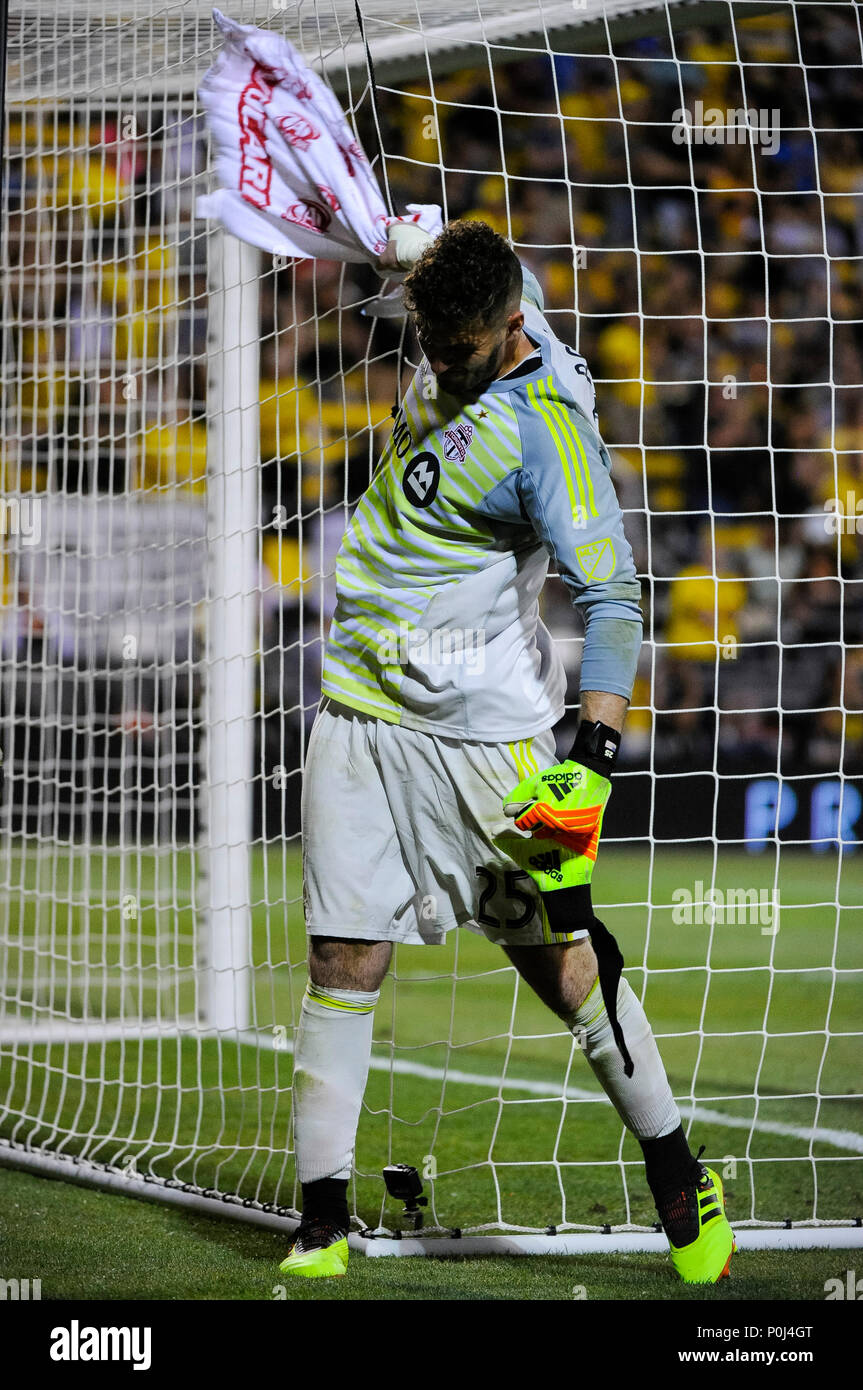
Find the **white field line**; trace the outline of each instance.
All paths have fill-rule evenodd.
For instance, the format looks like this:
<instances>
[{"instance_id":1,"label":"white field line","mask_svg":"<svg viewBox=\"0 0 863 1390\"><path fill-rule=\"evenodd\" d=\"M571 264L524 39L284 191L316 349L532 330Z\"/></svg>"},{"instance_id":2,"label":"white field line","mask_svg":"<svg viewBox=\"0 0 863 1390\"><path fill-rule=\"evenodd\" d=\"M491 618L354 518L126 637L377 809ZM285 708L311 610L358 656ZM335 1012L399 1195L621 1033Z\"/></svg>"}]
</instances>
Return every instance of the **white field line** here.
<instances>
[{"instance_id":1,"label":"white field line","mask_svg":"<svg viewBox=\"0 0 863 1390\"><path fill-rule=\"evenodd\" d=\"M611 1105L610 1099L603 1094L572 1086L557 1092L549 1083L539 1080L509 1076L503 1078L454 1068L435 1067L405 1059L373 1056L370 1063L371 1070L410 1076L437 1082L444 1081L480 1087L496 1095L505 1090L514 1090L546 1099L586 1100ZM732 1128L796 1138L806 1142L821 1142L857 1154L863 1154L863 1136L853 1131L836 1129L822 1126L807 1127L763 1119L752 1120L732 1115L685 1100L678 1101L683 1117ZM267 1035L251 1035L241 1039L275 1051L275 1041ZM279 1041L278 1051L293 1051L292 1045L286 1041Z\"/></svg>"},{"instance_id":2,"label":"white field line","mask_svg":"<svg viewBox=\"0 0 863 1390\"><path fill-rule=\"evenodd\" d=\"M10 1021L0 1026L0 1044L19 1046L57 1041L79 1043L165 1037L222 1037L227 1043L233 1035L217 1034L184 1021L176 1025L143 1022L132 1020L76 1025L61 1019L34 1023ZM497 1076L450 1067L442 1068L391 1056L382 1057L372 1054L370 1070L415 1077L434 1082L445 1082L480 1087L493 1097L510 1090L545 1099L561 1099L612 1104L604 1094L572 1086L557 1091L550 1082L507 1075L502 1079ZM822 1142L853 1154L863 1154L863 1134L822 1126L808 1127L760 1118L751 1120L683 1099L678 1101L683 1118L735 1129L792 1137L805 1142ZM250 1031L239 1034L239 1042L270 1051L293 1052L293 1044L286 1038Z\"/></svg>"}]
</instances>

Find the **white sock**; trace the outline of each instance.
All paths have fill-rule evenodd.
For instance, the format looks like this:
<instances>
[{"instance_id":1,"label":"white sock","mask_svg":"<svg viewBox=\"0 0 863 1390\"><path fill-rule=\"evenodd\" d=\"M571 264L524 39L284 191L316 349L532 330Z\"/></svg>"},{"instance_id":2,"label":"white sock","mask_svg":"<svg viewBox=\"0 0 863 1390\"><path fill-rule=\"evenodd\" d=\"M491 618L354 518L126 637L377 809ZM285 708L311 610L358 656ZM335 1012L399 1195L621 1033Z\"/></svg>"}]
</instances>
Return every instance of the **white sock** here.
<instances>
[{"instance_id":1,"label":"white sock","mask_svg":"<svg viewBox=\"0 0 863 1390\"><path fill-rule=\"evenodd\" d=\"M380 991L365 992L339 989L326 989L309 982L303 1001L295 1048L293 1080L293 1113L298 1179L302 1184L324 1178L350 1178L357 1127L369 1069L374 1011Z\"/></svg>"},{"instance_id":2,"label":"white sock","mask_svg":"<svg viewBox=\"0 0 863 1390\"><path fill-rule=\"evenodd\" d=\"M621 978L617 999L618 1017L634 1067L633 1076L626 1077L622 1058L615 1042L598 980L582 1005L566 1022L578 1041L593 1071L627 1128L639 1139L653 1139L669 1134L680 1125L680 1115L671 1091L657 1046L643 1008L626 979Z\"/></svg>"}]
</instances>

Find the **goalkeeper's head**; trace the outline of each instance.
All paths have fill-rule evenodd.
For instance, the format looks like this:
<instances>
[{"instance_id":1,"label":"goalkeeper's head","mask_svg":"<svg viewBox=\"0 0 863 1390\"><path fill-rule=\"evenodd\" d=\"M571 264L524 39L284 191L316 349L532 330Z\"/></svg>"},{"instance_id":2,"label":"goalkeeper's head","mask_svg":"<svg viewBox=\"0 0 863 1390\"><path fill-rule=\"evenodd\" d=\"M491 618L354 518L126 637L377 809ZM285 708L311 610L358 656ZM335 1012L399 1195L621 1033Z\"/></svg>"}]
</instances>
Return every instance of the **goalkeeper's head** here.
<instances>
[{"instance_id":1,"label":"goalkeeper's head","mask_svg":"<svg viewBox=\"0 0 863 1390\"><path fill-rule=\"evenodd\" d=\"M520 262L506 240L483 221L461 219L451 222L417 260L404 282L404 303L414 323L420 345L442 390L463 398L476 398L514 362L522 336L524 316L519 307L523 280Z\"/></svg>"}]
</instances>

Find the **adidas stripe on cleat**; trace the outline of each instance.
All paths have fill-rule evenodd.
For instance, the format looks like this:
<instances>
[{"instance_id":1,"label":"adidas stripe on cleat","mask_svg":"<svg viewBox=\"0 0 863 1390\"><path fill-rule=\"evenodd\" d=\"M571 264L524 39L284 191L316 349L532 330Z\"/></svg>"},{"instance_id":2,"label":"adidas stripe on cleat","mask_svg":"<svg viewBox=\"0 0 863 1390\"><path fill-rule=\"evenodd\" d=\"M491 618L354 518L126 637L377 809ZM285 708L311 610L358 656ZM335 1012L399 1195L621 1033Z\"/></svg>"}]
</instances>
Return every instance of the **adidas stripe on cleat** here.
<instances>
[{"instance_id":1,"label":"adidas stripe on cleat","mask_svg":"<svg viewBox=\"0 0 863 1390\"><path fill-rule=\"evenodd\" d=\"M347 1231L322 1220L313 1219L308 1221L301 1221L289 1253L279 1266L281 1273L309 1278L326 1277L341 1277L346 1273L349 1253Z\"/></svg>"},{"instance_id":2,"label":"adidas stripe on cleat","mask_svg":"<svg viewBox=\"0 0 863 1390\"><path fill-rule=\"evenodd\" d=\"M723 1188L719 1175L699 1163L692 1185L669 1194L657 1202L657 1210L669 1241L672 1262L682 1281L689 1284L713 1284L729 1275L731 1258L736 1249L736 1242L725 1212Z\"/></svg>"}]
</instances>

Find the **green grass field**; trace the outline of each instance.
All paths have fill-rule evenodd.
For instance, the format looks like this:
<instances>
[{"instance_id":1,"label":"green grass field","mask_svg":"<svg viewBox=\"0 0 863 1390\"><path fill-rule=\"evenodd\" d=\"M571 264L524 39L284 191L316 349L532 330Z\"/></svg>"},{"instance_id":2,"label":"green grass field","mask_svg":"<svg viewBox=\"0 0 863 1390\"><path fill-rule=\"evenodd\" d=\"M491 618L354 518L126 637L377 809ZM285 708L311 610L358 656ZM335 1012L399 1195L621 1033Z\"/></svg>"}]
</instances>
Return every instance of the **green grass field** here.
<instances>
[{"instance_id":1,"label":"green grass field","mask_svg":"<svg viewBox=\"0 0 863 1390\"><path fill-rule=\"evenodd\" d=\"M645 1002L681 1106L696 1106L691 1136L724 1171L730 1215L736 1220L845 1219L863 1213L863 1122L859 1092L861 1046L860 1031L863 877L855 860L782 852L779 931L753 924L675 925L671 893L679 887L773 887L774 859L735 851L712 855L668 849L649 854L608 848L595 875L597 910L620 939L630 981ZM389 1161L425 1168L429 1227L649 1225L654 1218L635 1143L623 1130L567 1033L517 979L498 948L463 930L443 948L402 948L376 1013L376 1043L357 1151L356 1211L370 1227L399 1225L398 1208L386 1201L379 1170ZM200 1038L0 1044L2 1135L140 1173L147 1172L290 1207L295 1203L290 1135L291 1040L306 977L297 854L272 850L254 858L253 968L256 1045ZM158 997L163 1016L188 1015L194 1004L192 857L40 861L20 853L3 892L11 907L1 966L21 1018L44 1016L44 1009L126 1015ZM45 1206L49 1221L23 1224L25 1242L50 1228L78 1232L83 1209L118 1231L115 1252L91 1261L75 1236L55 1296L130 1296L97 1292L120 1287L124 1244L151 1238L166 1256L153 1261L152 1278L164 1297L263 1297L251 1275L271 1278L268 1260L283 1238L1 1171L0 1182L25 1211ZM422 1262L354 1259L345 1292L325 1297L558 1297L572 1274L571 1261L541 1261L552 1282L539 1293L533 1260ZM749 1297L813 1297L846 1256L827 1252L799 1256L741 1255ZM639 1282L661 1273L664 1296L675 1287L661 1256L596 1257L595 1276L609 1297L640 1297ZM221 1252L207 1277L207 1253Z\"/></svg>"},{"instance_id":2,"label":"green grass field","mask_svg":"<svg viewBox=\"0 0 863 1390\"><path fill-rule=\"evenodd\" d=\"M286 1238L275 1232L180 1211L0 1168L0 1276L41 1278L41 1299L82 1300L409 1300L667 1300L710 1304L758 1300L824 1300L826 1279L840 1277L860 1259L853 1250L739 1253L734 1260L732 1278L713 1288L681 1286L664 1255L640 1254L566 1257L400 1258L367 1259L352 1254L346 1279L284 1282L277 1267L286 1250Z\"/></svg>"}]
</instances>

